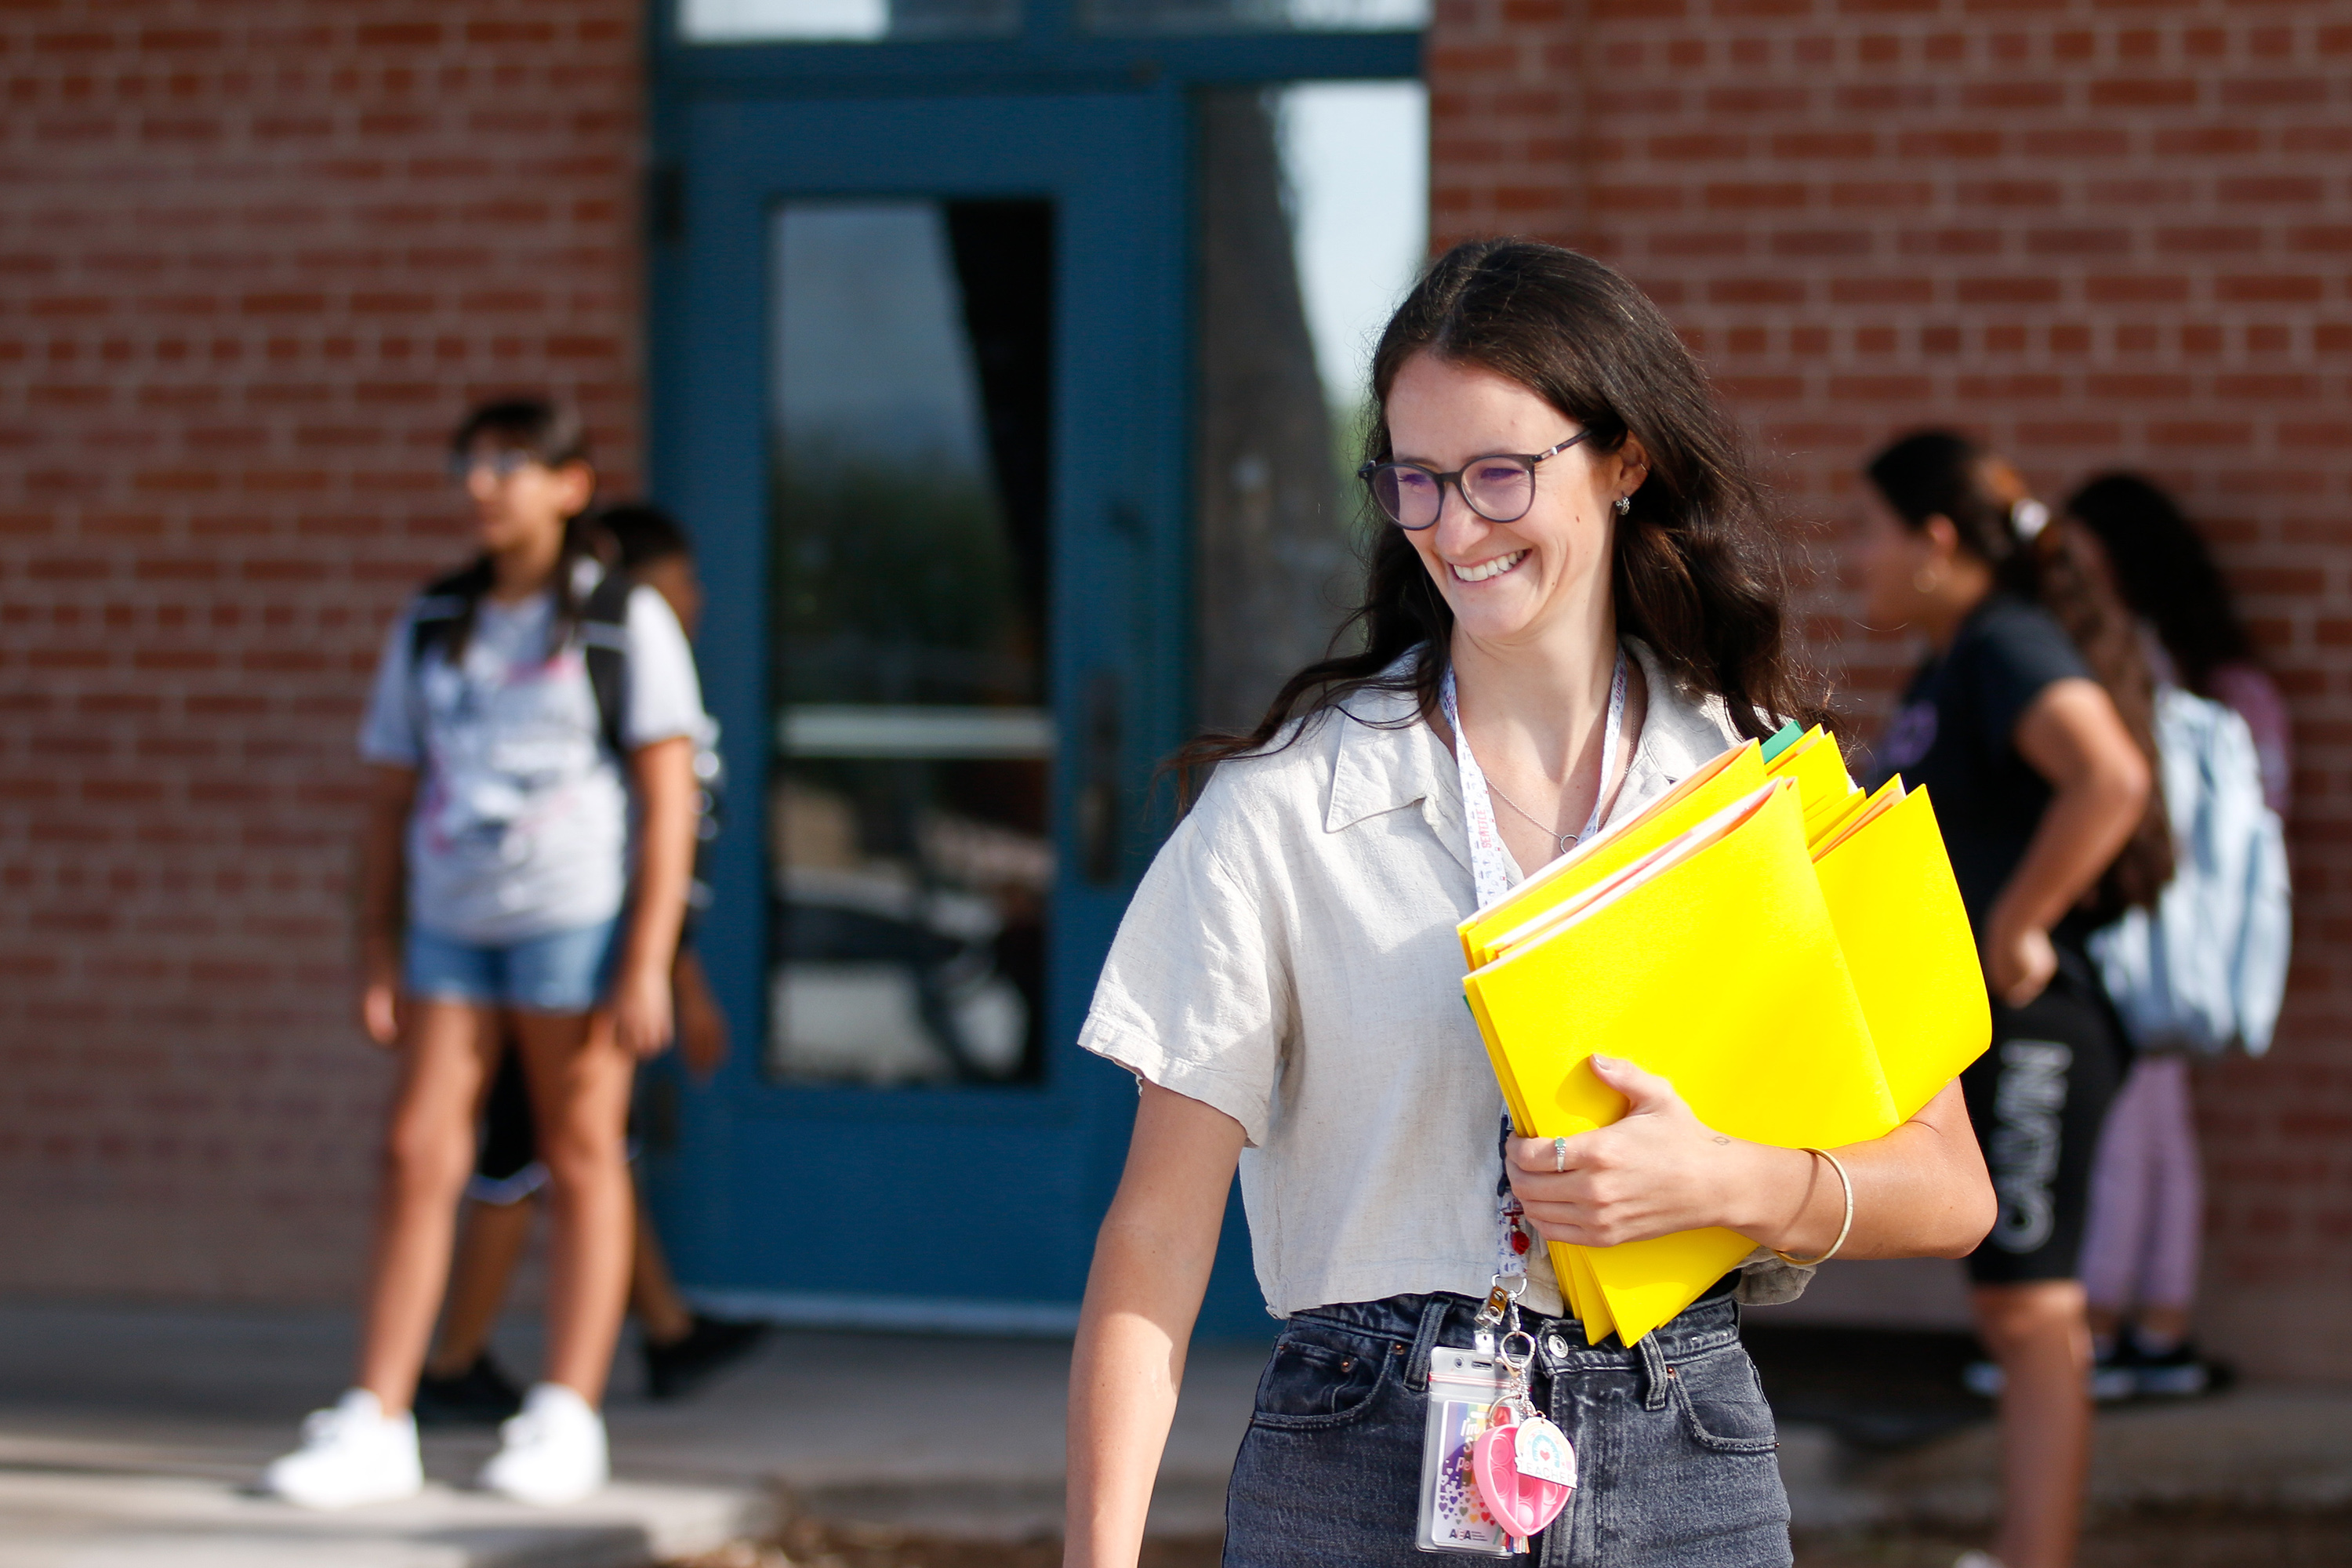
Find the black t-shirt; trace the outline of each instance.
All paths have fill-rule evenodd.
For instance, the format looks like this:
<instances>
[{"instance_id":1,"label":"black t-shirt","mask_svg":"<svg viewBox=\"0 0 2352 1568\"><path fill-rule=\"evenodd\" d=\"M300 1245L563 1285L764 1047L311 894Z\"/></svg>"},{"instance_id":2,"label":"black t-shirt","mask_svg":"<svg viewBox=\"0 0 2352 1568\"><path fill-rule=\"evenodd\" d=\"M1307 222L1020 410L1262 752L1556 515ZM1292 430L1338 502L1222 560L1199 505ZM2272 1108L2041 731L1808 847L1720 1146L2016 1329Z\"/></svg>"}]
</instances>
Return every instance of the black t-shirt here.
<instances>
[{"instance_id":1,"label":"black t-shirt","mask_svg":"<svg viewBox=\"0 0 2352 1568\"><path fill-rule=\"evenodd\" d=\"M1927 787L1973 929L1981 942L1990 908L2024 854L2053 792L2012 744L2017 723L2045 688L2058 680L2093 676L2064 630L2043 610L2019 596L1998 592L1983 602L1964 623L1949 649L1917 671L1874 758L1874 785L1899 771L1908 787Z\"/></svg>"}]
</instances>

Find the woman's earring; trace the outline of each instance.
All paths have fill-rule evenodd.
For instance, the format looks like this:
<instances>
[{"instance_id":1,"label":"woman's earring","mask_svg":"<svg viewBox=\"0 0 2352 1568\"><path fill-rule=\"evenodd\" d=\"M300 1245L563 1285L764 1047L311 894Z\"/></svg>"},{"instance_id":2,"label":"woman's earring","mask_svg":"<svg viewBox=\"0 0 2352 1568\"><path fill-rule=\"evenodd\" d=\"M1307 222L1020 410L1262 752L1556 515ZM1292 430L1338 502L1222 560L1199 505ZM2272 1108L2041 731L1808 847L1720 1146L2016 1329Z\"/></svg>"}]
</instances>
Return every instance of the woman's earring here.
<instances>
[{"instance_id":1,"label":"woman's earring","mask_svg":"<svg viewBox=\"0 0 2352 1568\"><path fill-rule=\"evenodd\" d=\"M1628 496L1622 496L1614 502L1614 509L1618 515L1622 517L1629 515L1632 509L1632 498Z\"/></svg>"},{"instance_id":2,"label":"woman's earring","mask_svg":"<svg viewBox=\"0 0 2352 1568\"><path fill-rule=\"evenodd\" d=\"M1932 594L1941 584L1941 572L1924 567L1915 573L1913 581L1914 590L1922 595Z\"/></svg>"}]
</instances>

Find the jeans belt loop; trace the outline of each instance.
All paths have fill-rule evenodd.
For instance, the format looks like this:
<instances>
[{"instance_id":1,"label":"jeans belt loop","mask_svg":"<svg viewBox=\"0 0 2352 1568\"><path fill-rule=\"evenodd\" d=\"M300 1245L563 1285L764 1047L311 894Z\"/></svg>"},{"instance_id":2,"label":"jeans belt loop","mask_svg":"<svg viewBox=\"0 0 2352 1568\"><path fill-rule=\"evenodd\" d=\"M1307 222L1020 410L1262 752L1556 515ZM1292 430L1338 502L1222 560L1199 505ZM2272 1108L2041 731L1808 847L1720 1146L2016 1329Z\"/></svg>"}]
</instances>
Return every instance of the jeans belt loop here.
<instances>
[{"instance_id":1,"label":"jeans belt loop","mask_svg":"<svg viewBox=\"0 0 2352 1568\"><path fill-rule=\"evenodd\" d=\"M1433 1293L1425 1300L1417 1333L1409 1356L1406 1370L1406 1386L1415 1394L1426 1394L1433 1353L1446 1319L1454 1304L1443 1293Z\"/></svg>"},{"instance_id":2,"label":"jeans belt loop","mask_svg":"<svg viewBox=\"0 0 2352 1568\"><path fill-rule=\"evenodd\" d=\"M1645 1373L1644 1409L1654 1411L1665 1407L1669 1396L1668 1381L1671 1371L1659 1347L1656 1330L1642 1337L1638 1346Z\"/></svg>"}]
</instances>

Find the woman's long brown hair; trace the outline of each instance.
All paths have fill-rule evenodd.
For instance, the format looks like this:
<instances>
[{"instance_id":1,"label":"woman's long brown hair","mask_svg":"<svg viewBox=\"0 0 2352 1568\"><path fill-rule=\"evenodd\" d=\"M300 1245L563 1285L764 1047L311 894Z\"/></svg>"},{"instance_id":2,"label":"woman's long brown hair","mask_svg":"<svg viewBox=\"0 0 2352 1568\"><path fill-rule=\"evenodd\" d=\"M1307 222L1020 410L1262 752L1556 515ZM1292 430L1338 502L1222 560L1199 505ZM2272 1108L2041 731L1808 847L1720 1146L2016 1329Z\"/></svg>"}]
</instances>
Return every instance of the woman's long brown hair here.
<instances>
[{"instance_id":1,"label":"woman's long brown hair","mask_svg":"<svg viewBox=\"0 0 2352 1568\"><path fill-rule=\"evenodd\" d=\"M1948 431L1929 429L1903 438L1872 460L1866 474L1892 509L1915 531L1937 515L1952 522L1962 548L1992 568L1997 586L2040 605L2061 626L2113 702L2127 731L2148 763L2154 787L2134 834L2094 889L2089 907L2095 918L2113 919L2129 906L2151 907L2174 873L2175 852L2162 791L2154 721L2154 682L2133 616L2117 597L2077 524L2054 517L2029 538L2020 536L2013 508L1993 493L1986 480L1987 454L1965 437Z\"/></svg>"},{"instance_id":2,"label":"woman's long brown hair","mask_svg":"<svg viewBox=\"0 0 2352 1568\"><path fill-rule=\"evenodd\" d=\"M1595 455L1612 453L1637 437L1651 465L1627 514L1616 520L1612 584L1619 630L1644 640L1674 678L1698 693L1722 697L1740 734L1760 737L1787 719L1822 720L1815 683L1797 671L1786 648L1783 580L1762 489L1697 363L1663 313L1623 277L1590 257L1534 240L1500 239L1460 244L1436 261L1388 322L1374 355L1367 459L1383 462L1392 454L1385 407L1400 369L1418 353L1492 371L1528 387L1584 429ZM1453 615L1405 532L1382 521L1370 545L1362 598L1334 637L1331 653L1289 678L1251 731L1202 734L1170 759L1181 779L1223 760L1266 754L1290 743L1284 729L1374 688L1412 692L1422 718L1433 717L1449 656ZM1402 675L1383 675L1415 647L1428 651Z\"/></svg>"}]
</instances>

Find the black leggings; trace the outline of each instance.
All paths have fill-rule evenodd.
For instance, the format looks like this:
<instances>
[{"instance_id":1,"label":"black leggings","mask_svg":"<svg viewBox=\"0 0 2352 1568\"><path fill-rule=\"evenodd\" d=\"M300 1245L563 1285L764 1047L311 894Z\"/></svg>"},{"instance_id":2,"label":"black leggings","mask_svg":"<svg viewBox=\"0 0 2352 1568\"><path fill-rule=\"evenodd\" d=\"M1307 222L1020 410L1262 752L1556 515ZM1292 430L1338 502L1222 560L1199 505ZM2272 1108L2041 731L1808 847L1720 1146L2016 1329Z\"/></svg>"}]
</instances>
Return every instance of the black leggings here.
<instances>
[{"instance_id":1,"label":"black leggings","mask_svg":"<svg viewBox=\"0 0 2352 1568\"><path fill-rule=\"evenodd\" d=\"M1967 1261L1971 1279L1982 1285L2076 1279L2096 1143L2111 1101L2120 1086L2129 1058L2111 1006L2085 956L2061 947L2059 971L2042 994L2021 1009L1992 1003L1993 1034L1990 1048L1962 1074L1963 1093L2000 1204L1993 1229Z\"/></svg>"}]
</instances>

